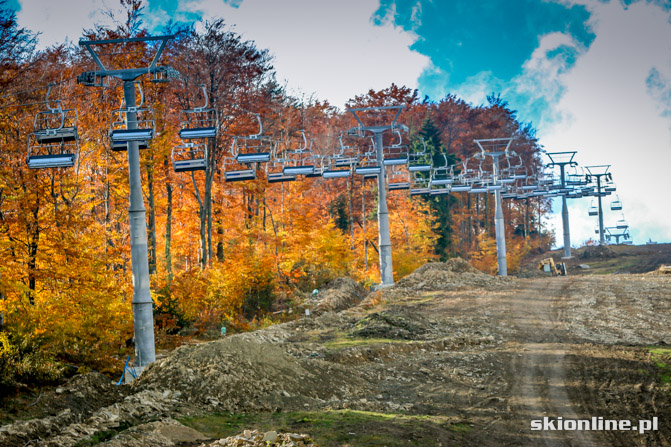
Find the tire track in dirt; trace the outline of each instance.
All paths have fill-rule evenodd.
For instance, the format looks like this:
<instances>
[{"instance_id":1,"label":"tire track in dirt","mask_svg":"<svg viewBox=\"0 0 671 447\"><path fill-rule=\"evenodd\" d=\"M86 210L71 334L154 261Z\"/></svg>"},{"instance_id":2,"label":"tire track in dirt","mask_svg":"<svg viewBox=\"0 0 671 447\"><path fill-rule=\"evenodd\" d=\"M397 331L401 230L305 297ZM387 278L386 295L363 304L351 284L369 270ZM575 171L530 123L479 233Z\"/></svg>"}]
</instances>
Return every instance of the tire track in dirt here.
<instances>
[{"instance_id":1,"label":"tire track in dirt","mask_svg":"<svg viewBox=\"0 0 671 447\"><path fill-rule=\"evenodd\" d=\"M589 417L580 413L569 397L566 370L566 354L570 352L572 339L569 334L561 327L552 305L554 300L565 295L567 289L571 284L572 278L553 278L533 281L518 294L511 296L506 317L507 321L517 329L517 335L513 338L519 346L518 352L511 360L509 373L510 393L509 403L520 432L528 434L526 438L535 444L550 447L577 446L594 446L605 445L597 434L587 431L530 431L530 420L541 419L546 416L554 420L559 417L565 419L581 419Z\"/></svg>"}]
</instances>

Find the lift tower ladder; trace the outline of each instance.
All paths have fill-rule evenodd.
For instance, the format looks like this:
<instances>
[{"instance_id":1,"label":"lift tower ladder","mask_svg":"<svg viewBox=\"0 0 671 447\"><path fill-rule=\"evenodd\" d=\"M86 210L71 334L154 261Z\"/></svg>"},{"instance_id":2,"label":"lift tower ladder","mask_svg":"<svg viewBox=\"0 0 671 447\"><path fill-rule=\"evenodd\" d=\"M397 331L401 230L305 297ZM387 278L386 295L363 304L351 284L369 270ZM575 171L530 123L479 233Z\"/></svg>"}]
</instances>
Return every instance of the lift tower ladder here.
<instances>
[{"instance_id":1,"label":"lift tower ladder","mask_svg":"<svg viewBox=\"0 0 671 447\"><path fill-rule=\"evenodd\" d=\"M97 66L97 70L84 72L77 77L77 82L86 86L104 86L104 78L111 77L122 80L127 113L126 118L128 130L135 130L137 125L135 85L136 80L146 74L153 74L153 81L161 82L180 74L169 66L158 66L157 63L168 41L174 38L173 34L168 36L142 37L101 40L80 40L79 45L86 48ZM149 277L147 241L146 215L142 193L138 141L129 139L128 146L129 180L130 191L129 202L129 215L133 284L133 311L136 359L135 368L138 375L148 365L155 360L155 349L153 316ZM158 48L149 66L133 68L107 69L93 48L102 45L125 45L145 42L158 42Z\"/></svg>"}]
</instances>

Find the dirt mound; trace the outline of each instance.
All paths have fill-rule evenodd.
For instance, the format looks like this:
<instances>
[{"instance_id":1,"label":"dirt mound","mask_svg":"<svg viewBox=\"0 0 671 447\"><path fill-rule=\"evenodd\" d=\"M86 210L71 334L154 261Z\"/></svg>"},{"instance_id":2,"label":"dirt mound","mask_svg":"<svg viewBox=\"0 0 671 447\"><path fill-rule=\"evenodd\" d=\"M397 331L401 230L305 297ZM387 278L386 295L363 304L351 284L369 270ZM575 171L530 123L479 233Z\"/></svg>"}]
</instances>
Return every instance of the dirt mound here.
<instances>
[{"instance_id":1,"label":"dirt mound","mask_svg":"<svg viewBox=\"0 0 671 447\"><path fill-rule=\"evenodd\" d=\"M457 290L472 287L481 287L497 285L509 281L509 279L500 277L495 277L481 272L473 267L466 261L460 258L454 258L442 263L428 263L418 268L411 274L403 278L396 284L396 288L405 289L411 289L415 291Z\"/></svg>"},{"instance_id":2,"label":"dirt mound","mask_svg":"<svg viewBox=\"0 0 671 447\"><path fill-rule=\"evenodd\" d=\"M289 354L282 344L273 343L263 336L264 331L231 336L217 341L179 348L166 358L153 363L132 386L144 390L173 390L181 394L181 400L206 407L216 411L271 411L281 409L301 408L306 404L319 406L327 400L347 394L352 387L367 387L361 379L353 378L344 368L298 352Z\"/></svg>"},{"instance_id":3,"label":"dirt mound","mask_svg":"<svg viewBox=\"0 0 671 447\"><path fill-rule=\"evenodd\" d=\"M671 265L659 265L661 266L657 269L646 274L655 275L671 275Z\"/></svg>"},{"instance_id":4,"label":"dirt mound","mask_svg":"<svg viewBox=\"0 0 671 447\"><path fill-rule=\"evenodd\" d=\"M157 447L172 447L182 445L193 445L193 443L209 439L201 433L191 428L185 426L170 418L164 420L143 424L128 429L122 432L109 441L98 444L101 447L144 447L148 446Z\"/></svg>"},{"instance_id":5,"label":"dirt mound","mask_svg":"<svg viewBox=\"0 0 671 447\"><path fill-rule=\"evenodd\" d=\"M366 292L360 284L348 277L340 277L329 282L324 289L320 290L313 303L315 315L330 311L337 312L355 306L361 302L366 295Z\"/></svg>"},{"instance_id":6,"label":"dirt mound","mask_svg":"<svg viewBox=\"0 0 671 447\"><path fill-rule=\"evenodd\" d=\"M427 332L425 328L417 322L389 312L384 312L380 313L373 313L361 319L349 333L350 337L365 338L377 338L388 339L411 340L417 339Z\"/></svg>"},{"instance_id":7,"label":"dirt mound","mask_svg":"<svg viewBox=\"0 0 671 447\"><path fill-rule=\"evenodd\" d=\"M271 447L275 446L292 447L318 447L307 434L284 433L278 433L273 431L262 433L255 431L246 431L241 434L216 441L210 444L202 444L201 447Z\"/></svg>"},{"instance_id":8,"label":"dirt mound","mask_svg":"<svg viewBox=\"0 0 671 447\"><path fill-rule=\"evenodd\" d=\"M599 258L604 259L617 257L617 254L610 248L606 246L587 246L582 249L578 254L578 259L592 259Z\"/></svg>"}]
</instances>

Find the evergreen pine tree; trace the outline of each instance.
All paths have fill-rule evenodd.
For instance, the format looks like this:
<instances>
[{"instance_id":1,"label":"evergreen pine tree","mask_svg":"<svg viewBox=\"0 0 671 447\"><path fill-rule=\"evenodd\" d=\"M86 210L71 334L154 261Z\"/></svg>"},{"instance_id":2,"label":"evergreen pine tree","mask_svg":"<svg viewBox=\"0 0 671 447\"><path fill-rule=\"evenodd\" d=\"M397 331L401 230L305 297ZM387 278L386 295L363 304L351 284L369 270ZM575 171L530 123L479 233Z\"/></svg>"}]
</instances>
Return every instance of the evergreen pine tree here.
<instances>
[{"instance_id":1,"label":"evergreen pine tree","mask_svg":"<svg viewBox=\"0 0 671 447\"><path fill-rule=\"evenodd\" d=\"M452 249L452 228L451 207L457 200L450 194L443 194L434 196L424 195L420 196L430 205L432 215L437 225L434 231L437 233L438 237L434 246L434 253L438 255L441 261L449 260ZM456 154L448 154L446 149L440 139L440 132L429 115L423 123L421 128L413 140L412 147L412 151L416 153L424 151L424 143L426 146L426 150L431 159L433 166L444 166L446 159L448 166L455 165L458 161ZM428 177L429 173L423 173Z\"/></svg>"}]
</instances>

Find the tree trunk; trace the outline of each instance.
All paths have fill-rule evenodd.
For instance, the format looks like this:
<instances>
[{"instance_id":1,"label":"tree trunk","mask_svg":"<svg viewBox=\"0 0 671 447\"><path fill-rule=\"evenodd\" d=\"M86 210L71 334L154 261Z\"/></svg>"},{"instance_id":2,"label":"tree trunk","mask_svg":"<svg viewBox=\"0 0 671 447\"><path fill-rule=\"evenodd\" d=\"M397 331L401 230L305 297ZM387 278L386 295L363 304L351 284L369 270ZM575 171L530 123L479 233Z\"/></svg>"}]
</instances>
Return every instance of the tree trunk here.
<instances>
[{"instance_id":1,"label":"tree trunk","mask_svg":"<svg viewBox=\"0 0 671 447\"><path fill-rule=\"evenodd\" d=\"M347 182L348 190L348 203L349 215L350 237L350 247L353 252L354 249L354 230L353 223L354 225L353 210L352 195L353 183L348 176Z\"/></svg>"},{"instance_id":2,"label":"tree trunk","mask_svg":"<svg viewBox=\"0 0 671 447\"><path fill-rule=\"evenodd\" d=\"M200 262L201 268L205 268L208 260L206 224L206 211L203 199L199 191L194 172L191 172L191 176L194 189L194 193L198 203L199 207L200 235L199 245L200 257Z\"/></svg>"},{"instance_id":3,"label":"tree trunk","mask_svg":"<svg viewBox=\"0 0 671 447\"><path fill-rule=\"evenodd\" d=\"M168 287L169 289L173 278L172 264L171 247L171 230L172 208L172 196L173 188L171 182L167 179L166 184L167 199L166 212L165 241L165 264L167 275Z\"/></svg>"},{"instance_id":4,"label":"tree trunk","mask_svg":"<svg viewBox=\"0 0 671 447\"><path fill-rule=\"evenodd\" d=\"M529 234L529 198L525 198L525 214L524 231L524 235L525 239L528 238Z\"/></svg>"},{"instance_id":5,"label":"tree trunk","mask_svg":"<svg viewBox=\"0 0 671 447\"><path fill-rule=\"evenodd\" d=\"M156 215L154 193L153 164L150 163L149 169L147 170L148 184L148 205L149 209L148 218L148 253L149 257L148 262L149 270L149 274L153 274L156 273L157 263L157 248L156 225ZM151 161L153 161L153 155Z\"/></svg>"},{"instance_id":6,"label":"tree trunk","mask_svg":"<svg viewBox=\"0 0 671 447\"><path fill-rule=\"evenodd\" d=\"M207 232L207 247L208 259L211 264L213 257L213 242L212 199L212 188L216 166L215 159L216 143L216 139L211 139L208 143L207 159L205 175L205 184L204 201Z\"/></svg>"},{"instance_id":7,"label":"tree trunk","mask_svg":"<svg viewBox=\"0 0 671 447\"><path fill-rule=\"evenodd\" d=\"M38 218L39 212L39 198L33 211L33 222L28 225L29 239L28 250L29 248L28 273L28 283L29 289L28 296L30 304L34 304L34 292L36 289L36 278L35 274L36 266L36 260L38 249L39 237L40 235Z\"/></svg>"}]
</instances>

